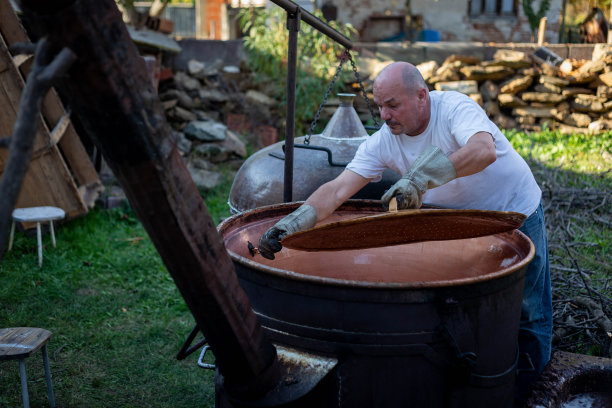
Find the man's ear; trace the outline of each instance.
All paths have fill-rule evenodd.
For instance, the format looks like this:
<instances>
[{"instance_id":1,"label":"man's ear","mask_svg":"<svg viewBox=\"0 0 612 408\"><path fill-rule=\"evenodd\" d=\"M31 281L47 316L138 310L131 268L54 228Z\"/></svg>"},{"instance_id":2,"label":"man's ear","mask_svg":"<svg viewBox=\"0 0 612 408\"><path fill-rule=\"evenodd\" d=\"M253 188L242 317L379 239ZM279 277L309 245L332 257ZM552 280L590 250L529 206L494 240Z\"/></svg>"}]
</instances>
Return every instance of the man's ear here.
<instances>
[{"instance_id":1,"label":"man's ear","mask_svg":"<svg viewBox=\"0 0 612 408\"><path fill-rule=\"evenodd\" d=\"M420 88L417 92L417 97L419 101L424 101L426 98L428 91L428 90L424 88Z\"/></svg>"}]
</instances>

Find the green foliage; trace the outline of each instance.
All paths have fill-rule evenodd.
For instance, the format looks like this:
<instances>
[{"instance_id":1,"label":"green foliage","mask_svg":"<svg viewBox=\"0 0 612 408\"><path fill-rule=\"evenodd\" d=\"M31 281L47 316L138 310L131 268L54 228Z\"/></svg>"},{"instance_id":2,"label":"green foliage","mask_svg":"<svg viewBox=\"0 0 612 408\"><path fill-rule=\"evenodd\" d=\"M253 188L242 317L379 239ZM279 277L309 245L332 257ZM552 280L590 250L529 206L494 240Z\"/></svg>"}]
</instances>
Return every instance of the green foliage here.
<instances>
[{"instance_id":1,"label":"green foliage","mask_svg":"<svg viewBox=\"0 0 612 408\"><path fill-rule=\"evenodd\" d=\"M254 72L259 83L265 83L273 93L273 97L281 102L281 106L286 106L286 93L288 41L288 31L286 27L286 13L281 7L263 10L243 9L239 14L239 21L243 32L248 33L244 41L244 45L247 52L247 65ZM320 104L338 65L343 49L329 38L302 21L298 38L298 50L296 94L296 134L304 134ZM314 11L314 15L348 38L355 34L356 30L349 24L341 25L336 22L327 22L320 11ZM350 62L346 62L340 76L332 92L342 91L342 84L351 77Z\"/></svg>"},{"instance_id":2,"label":"green foliage","mask_svg":"<svg viewBox=\"0 0 612 408\"><path fill-rule=\"evenodd\" d=\"M612 132L605 132L593 135L575 134L564 134L558 131L548 130L535 133L528 133L506 129L505 134L517 151L523 156L533 158L564 170L569 170L591 176L599 173L601 177L590 178L593 180L601 180L605 183L610 183L611 178L609 161L612 156Z\"/></svg>"},{"instance_id":3,"label":"green foliage","mask_svg":"<svg viewBox=\"0 0 612 408\"><path fill-rule=\"evenodd\" d=\"M523 10L528 19L532 32L536 31L539 25L540 19L545 16L550 7L550 0L540 0L540 2L537 13L536 13L532 7L533 0L522 0L522 4Z\"/></svg>"}]
</instances>

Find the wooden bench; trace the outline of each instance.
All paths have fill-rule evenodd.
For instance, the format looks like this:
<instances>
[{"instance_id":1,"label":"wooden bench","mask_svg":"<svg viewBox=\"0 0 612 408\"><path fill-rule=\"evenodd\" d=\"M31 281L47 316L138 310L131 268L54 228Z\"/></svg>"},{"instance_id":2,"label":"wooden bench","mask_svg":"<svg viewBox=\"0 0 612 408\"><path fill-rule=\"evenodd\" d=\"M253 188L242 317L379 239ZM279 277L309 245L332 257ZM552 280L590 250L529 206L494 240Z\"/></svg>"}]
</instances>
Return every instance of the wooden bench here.
<instances>
[{"instance_id":1,"label":"wooden bench","mask_svg":"<svg viewBox=\"0 0 612 408\"><path fill-rule=\"evenodd\" d=\"M42 348L43 360L50 407L55 408L55 404L46 344L50 340L53 335L50 331L41 328L23 327L17 327L15 328L6 328L0 329L0 361L9 360L19 360L20 373L23 403L25 408L29 408L29 400L25 367L25 359L38 350Z\"/></svg>"}]
</instances>

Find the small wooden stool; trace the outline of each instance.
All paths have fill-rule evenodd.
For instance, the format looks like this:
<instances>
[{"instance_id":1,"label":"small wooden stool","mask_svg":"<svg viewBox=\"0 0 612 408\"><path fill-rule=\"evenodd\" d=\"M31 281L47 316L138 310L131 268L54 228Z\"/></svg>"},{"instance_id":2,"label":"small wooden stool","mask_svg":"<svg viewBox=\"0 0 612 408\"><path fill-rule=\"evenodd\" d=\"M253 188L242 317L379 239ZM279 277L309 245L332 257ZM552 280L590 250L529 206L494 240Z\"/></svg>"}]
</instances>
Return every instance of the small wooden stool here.
<instances>
[{"instance_id":1,"label":"small wooden stool","mask_svg":"<svg viewBox=\"0 0 612 408\"><path fill-rule=\"evenodd\" d=\"M13 211L12 216L13 220L10 233L8 250L11 251L14 236L15 222L36 222L37 234L38 257L39 261L39 267L42 267L42 260L43 258L42 251L41 222L49 221L53 247L56 247L55 235L53 225L53 220L63 219L65 216L65 212L60 208L49 206L44 206L40 207L31 207L16 209Z\"/></svg>"},{"instance_id":2,"label":"small wooden stool","mask_svg":"<svg viewBox=\"0 0 612 408\"><path fill-rule=\"evenodd\" d=\"M47 385L50 407L55 408L55 403L46 345L53 335L50 331L40 328L18 327L0 329L0 361L9 360L19 360L20 373L23 403L25 408L29 408L29 400L25 367L25 359L42 347L43 360Z\"/></svg>"}]
</instances>

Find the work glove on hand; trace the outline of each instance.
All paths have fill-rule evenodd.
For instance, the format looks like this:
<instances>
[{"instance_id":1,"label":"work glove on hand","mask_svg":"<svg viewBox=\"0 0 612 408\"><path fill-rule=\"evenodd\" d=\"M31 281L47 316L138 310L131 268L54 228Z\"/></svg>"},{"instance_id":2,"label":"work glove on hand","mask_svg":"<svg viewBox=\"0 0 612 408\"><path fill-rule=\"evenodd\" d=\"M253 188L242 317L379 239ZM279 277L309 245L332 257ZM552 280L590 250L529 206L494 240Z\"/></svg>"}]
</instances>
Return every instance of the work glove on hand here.
<instances>
[{"instance_id":1,"label":"work glove on hand","mask_svg":"<svg viewBox=\"0 0 612 408\"><path fill-rule=\"evenodd\" d=\"M311 228L317 223L317 214L315 208L307 204L303 204L296 210L279 221L272 227L265 232L260 238L258 248L261 255L266 258L273 260L275 257L274 253L279 252L282 248L280 240L286 236L293 233Z\"/></svg>"},{"instance_id":2,"label":"work glove on hand","mask_svg":"<svg viewBox=\"0 0 612 408\"><path fill-rule=\"evenodd\" d=\"M427 189L442 185L456 178L457 174L453 164L445 155L440 148L434 146L430 146L418 157L404 176L399 180L384 194L382 198L384 208L388 210L389 202L393 197L396 197L398 209L420 208L422 204L422 196Z\"/></svg>"}]
</instances>

